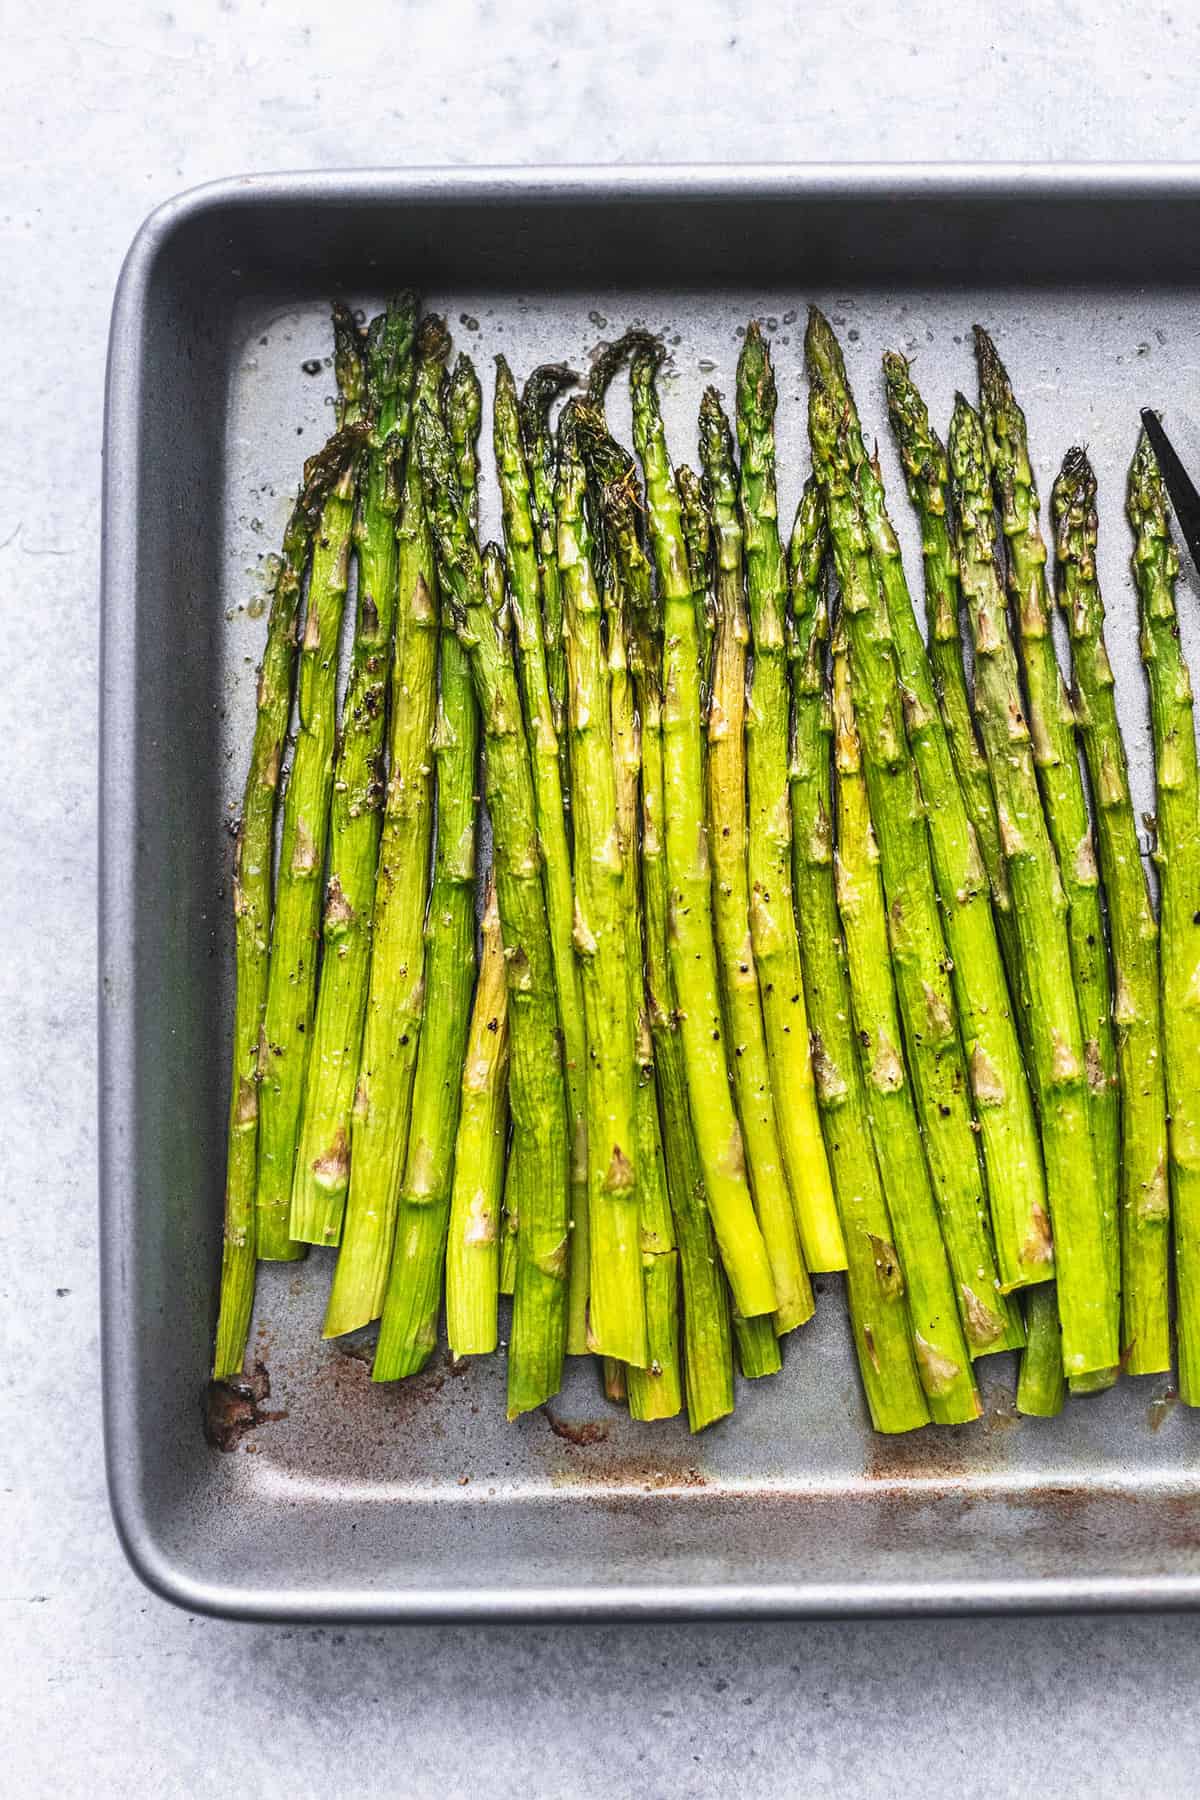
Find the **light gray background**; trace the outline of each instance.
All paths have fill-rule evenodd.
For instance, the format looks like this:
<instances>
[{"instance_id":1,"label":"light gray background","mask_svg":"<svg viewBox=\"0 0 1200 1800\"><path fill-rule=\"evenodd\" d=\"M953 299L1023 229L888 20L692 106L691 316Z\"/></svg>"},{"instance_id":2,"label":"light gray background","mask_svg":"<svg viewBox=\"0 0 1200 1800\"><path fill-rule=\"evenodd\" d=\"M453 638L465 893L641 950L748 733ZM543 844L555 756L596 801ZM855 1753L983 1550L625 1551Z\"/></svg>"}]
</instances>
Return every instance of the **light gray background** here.
<instances>
[{"instance_id":1,"label":"light gray background","mask_svg":"<svg viewBox=\"0 0 1200 1800\"><path fill-rule=\"evenodd\" d=\"M1191 1619L627 1629L334 1631L254 1629L189 1618L145 1594L125 1567L109 1524L101 1467L95 1250L94 959L96 609L103 362L108 310L121 256L144 213L183 186L238 170L445 162L925 158L1163 158L1192 156L1200 19L1190 2L1141 9L1110 0L1013 0L1004 8L929 0L809 0L804 7L618 0L586 10L555 0L510 7L453 0L268 5L256 0L68 8L58 0L0 0L0 278L6 350L0 394L0 713L5 775L0 813L0 1019L3 1382L0 1386L0 1620L3 1786L21 1794L546 1794L803 1793L969 1795L1180 1793L1197 1757L1200 1641Z\"/></svg>"}]
</instances>

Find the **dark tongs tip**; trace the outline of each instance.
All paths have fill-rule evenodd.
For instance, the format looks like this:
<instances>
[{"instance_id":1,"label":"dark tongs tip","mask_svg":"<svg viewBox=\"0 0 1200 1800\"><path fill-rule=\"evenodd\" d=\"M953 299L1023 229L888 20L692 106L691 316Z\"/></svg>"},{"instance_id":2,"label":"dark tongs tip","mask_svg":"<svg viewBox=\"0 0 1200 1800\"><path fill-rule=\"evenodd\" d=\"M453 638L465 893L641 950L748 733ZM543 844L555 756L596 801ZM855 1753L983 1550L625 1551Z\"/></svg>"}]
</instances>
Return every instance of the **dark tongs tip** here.
<instances>
[{"instance_id":1,"label":"dark tongs tip","mask_svg":"<svg viewBox=\"0 0 1200 1800\"><path fill-rule=\"evenodd\" d=\"M1142 408L1140 416L1160 470L1183 536L1194 561L1200 566L1200 493L1187 473L1166 432L1157 413L1149 408Z\"/></svg>"}]
</instances>

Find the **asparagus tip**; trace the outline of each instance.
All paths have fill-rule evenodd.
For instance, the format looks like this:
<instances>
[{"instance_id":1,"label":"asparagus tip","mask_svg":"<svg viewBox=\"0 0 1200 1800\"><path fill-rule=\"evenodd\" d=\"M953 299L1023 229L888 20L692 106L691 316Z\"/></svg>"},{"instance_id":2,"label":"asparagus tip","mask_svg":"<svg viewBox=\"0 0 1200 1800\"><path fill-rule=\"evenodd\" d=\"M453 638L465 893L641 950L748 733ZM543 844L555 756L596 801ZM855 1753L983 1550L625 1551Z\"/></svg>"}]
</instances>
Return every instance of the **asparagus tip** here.
<instances>
[{"instance_id":1,"label":"asparagus tip","mask_svg":"<svg viewBox=\"0 0 1200 1800\"><path fill-rule=\"evenodd\" d=\"M658 338L642 327L633 326L626 329L617 340L596 346L587 386L587 400L602 410L607 390L621 367L643 353L659 353L659 361L666 354L665 347Z\"/></svg>"},{"instance_id":2,"label":"asparagus tip","mask_svg":"<svg viewBox=\"0 0 1200 1800\"><path fill-rule=\"evenodd\" d=\"M446 361L451 347L451 337L445 318L435 313L428 313L423 316L418 330L417 341L418 353L423 360Z\"/></svg>"}]
</instances>

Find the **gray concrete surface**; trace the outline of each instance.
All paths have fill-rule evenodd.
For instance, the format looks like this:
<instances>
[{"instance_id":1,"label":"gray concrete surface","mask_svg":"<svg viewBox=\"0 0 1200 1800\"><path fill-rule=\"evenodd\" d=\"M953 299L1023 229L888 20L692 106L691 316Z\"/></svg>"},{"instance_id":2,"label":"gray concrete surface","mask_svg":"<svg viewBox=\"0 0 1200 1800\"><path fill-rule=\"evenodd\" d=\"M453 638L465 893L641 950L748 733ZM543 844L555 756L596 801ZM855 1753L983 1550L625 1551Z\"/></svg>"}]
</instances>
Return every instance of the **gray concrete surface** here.
<instances>
[{"instance_id":1,"label":"gray concrete surface","mask_svg":"<svg viewBox=\"0 0 1200 1800\"><path fill-rule=\"evenodd\" d=\"M1200 40L1195 7L1013 0L1003 10L966 0L815 0L793 9L704 0L576 8L562 0L327 5L185 0L76 8L0 0L0 278L6 347L0 439L0 707L4 772L0 843L2 1196L0 1450L0 1786L12 1794L348 1795L809 1793L958 1795L1181 1793L1196 1762L1200 1639L1190 1619L700 1629L357 1632L251 1629L185 1617L146 1595L126 1569L108 1523L100 1455L95 1237L94 960L96 597L103 358L109 301L123 251L145 211L181 187L236 170L392 163L896 157L1159 158L1194 154L1192 82Z\"/></svg>"}]
</instances>

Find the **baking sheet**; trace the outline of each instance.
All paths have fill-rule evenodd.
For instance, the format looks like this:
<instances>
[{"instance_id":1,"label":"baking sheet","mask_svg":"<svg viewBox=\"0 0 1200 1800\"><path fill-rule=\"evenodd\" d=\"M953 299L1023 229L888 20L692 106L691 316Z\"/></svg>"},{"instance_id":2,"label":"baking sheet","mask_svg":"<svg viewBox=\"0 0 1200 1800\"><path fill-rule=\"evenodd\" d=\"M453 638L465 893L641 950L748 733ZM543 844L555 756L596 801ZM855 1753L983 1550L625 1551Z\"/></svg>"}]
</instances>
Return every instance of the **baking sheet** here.
<instances>
[{"instance_id":1,"label":"baking sheet","mask_svg":"<svg viewBox=\"0 0 1200 1800\"><path fill-rule=\"evenodd\" d=\"M808 465L802 343L806 303L822 304L838 328L868 435L876 434L911 581L919 594L919 548L887 427L878 357L902 349L943 432L957 386L975 395L971 323L988 325L1024 404L1043 503L1067 445L1086 442L1101 482L1100 569L1136 803L1152 807L1152 773L1122 491L1142 404L1161 405L1184 459L1200 467L1200 405L1194 273L1180 261L1153 287L1112 265L1111 246L1067 228L1045 237L1056 204L1066 221L1143 192L1138 223L1170 258L1182 207L1200 224L1199 185L1186 176L1048 174L845 171L648 176L345 178L267 178L198 205L150 244L136 294L139 339L123 343L119 297L110 384L105 631L105 965L106 1331L110 1468L118 1523L140 1570L172 1596L220 1611L350 1618L776 1612L1193 1603L1200 1590L1200 1479L1194 1471L1196 1425L1157 1376L1070 1405L1056 1422L1015 1417L1011 1358L978 1364L986 1411L980 1425L884 1440L866 1428L838 1278L820 1277L817 1322L787 1340L781 1377L740 1387L735 1417L693 1439L683 1421L640 1427L603 1402L593 1366L576 1364L558 1401L514 1426L504 1423L502 1358L452 1370L442 1352L416 1381L374 1389L362 1343L319 1339L332 1256L261 1269L251 1351L270 1376L262 1423L226 1456L204 1446L199 1421L218 1255L232 958L226 886L264 629L265 563L278 542L300 464L330 428L327 294L372 311L401 277L444 313L484 379L482 529L499 535L498 503L489 467L491 361L502 350L520 380L537 361L565 358L585 371L591 349L635 321L663 334L671 354L660 384L672 455L694 461L696 405L708 381L731 394L745 319L765 319L779 383L780 516L788 524ZM642 283L559 285L551 202L572 184L599 244L643 208ZM765 234L738 257L721 237L711 286L671 260L654 223L715 199ZM289 273L278 215L352 218L366 195L392 235L361 236ZM462 225L444 278L426 283L400 252L406 210L438 205ZM512 257L470 248L470 206L489 193L512 213ZM1015 252L973 286L981 221L998 200ZM817 258L804 232L836 199L844 238ZM188 282L189 231L224 248L198 289ZM1200 668L1196 610L1184 591L1180 606L1193 667ZM609 418L628 442L628 394L617 382ZM774 236L777 214L795 235L794 272ZM895 242L889 250L869 224L882 204Z\"/></svg>"}]
</instances>

